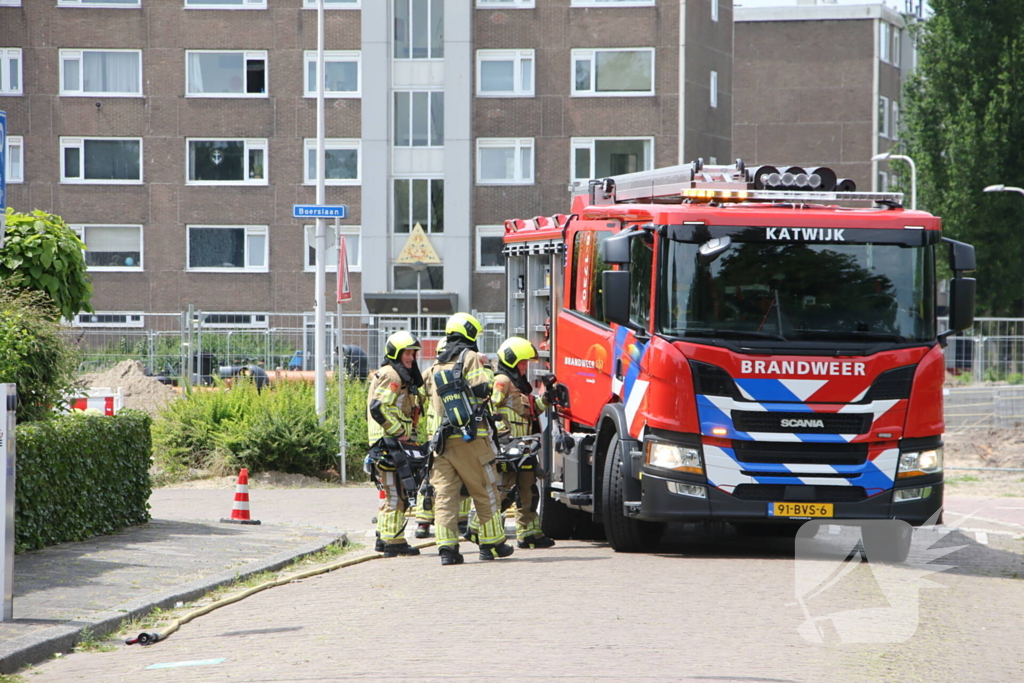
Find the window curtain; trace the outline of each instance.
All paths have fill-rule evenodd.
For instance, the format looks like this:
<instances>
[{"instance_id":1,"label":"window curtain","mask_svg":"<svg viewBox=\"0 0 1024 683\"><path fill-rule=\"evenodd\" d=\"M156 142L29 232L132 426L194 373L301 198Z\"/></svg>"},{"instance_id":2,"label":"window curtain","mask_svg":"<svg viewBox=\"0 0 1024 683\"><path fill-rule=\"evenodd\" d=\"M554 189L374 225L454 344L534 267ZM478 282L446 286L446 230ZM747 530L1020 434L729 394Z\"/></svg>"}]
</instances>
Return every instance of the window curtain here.
<instances>
[{"instance_id":1,"label":"window curtain","mask_svg":"<svg viewBox=\"0 0 1024 683\"><path fill-rule=\"evenodd\" d=\"M88 92L136 93L141 91L139 80L139 55L135 53L104 52L96 53L88 53L83 54L84 90Z\"/></svg>"}]
</instances>

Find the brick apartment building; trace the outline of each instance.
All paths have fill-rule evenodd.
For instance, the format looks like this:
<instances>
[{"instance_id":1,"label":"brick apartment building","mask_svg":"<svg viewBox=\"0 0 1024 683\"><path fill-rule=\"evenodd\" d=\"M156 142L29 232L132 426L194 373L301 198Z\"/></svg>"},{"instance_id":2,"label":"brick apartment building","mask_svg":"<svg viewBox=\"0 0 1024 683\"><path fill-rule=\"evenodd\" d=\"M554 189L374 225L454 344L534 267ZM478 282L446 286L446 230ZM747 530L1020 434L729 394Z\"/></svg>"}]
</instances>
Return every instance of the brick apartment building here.
<instances>
[{"instance_id":1,"label":"brick apartment building","mask_svg":"<svg viewBox=\"0 0 1024 683\"><path fill-rule=\"evenodd\" d=\"M818 0L802 0L773 7L737 7L735 11L735 38L733 150L749 164L771 163L830 167L840 176L853 179L862 191L890 190L891 173L907 172L901 161L870 161L874 155L895 149L899 142L899 116L903 81L914 66L913 44L905 26L914 18L905 16L879 2L854 5Z\"/></svg>"},{"instance_id":2,"label":"brick apartment building","mask_svg":"<svg viewBox=\"0 0 1024 683\"><path fill-rule=\"evenodd\" d=\"M350 207L342 228L349 249L354 297L390 314L414 312L416 274L394 262L414 224L421 224L444 263L423 274L423 303L439 316L455 308L499 312L505 307L500 235L504 219L566 212L570 180L732 156L733 3L722 0L325 0L326 202ZM20 211L43 209L61 215L82 234L95 291L93 305L102 317L77 322L143 326L146 315L195 308L236 314L240 323L279 313L312 313L314 293L312 227L292 217L292 204L315 204L317 0L0 0L0 108L9 114L8 205Z\"/></svg>"}]
</instances>

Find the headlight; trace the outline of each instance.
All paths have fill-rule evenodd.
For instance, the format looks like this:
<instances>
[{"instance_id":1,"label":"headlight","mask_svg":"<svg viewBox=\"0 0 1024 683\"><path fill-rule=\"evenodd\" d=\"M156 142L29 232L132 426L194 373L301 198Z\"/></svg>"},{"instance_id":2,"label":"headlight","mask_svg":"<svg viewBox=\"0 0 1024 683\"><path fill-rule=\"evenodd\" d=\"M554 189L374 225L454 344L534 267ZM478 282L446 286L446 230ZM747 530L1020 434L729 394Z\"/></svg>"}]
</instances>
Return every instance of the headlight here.
<instances>
[{"instance_id":1,"label":"headlight","mask_svg":"<svg viewBox=\"0 0 1024 683\"><path fill-rule=\"evenodd\" d=\"M897 477L901 478L933 474L943 470L943 448L920 451L905 452L900 455Z\"/></svg>"},{"instance_id":2,"label":"headlight","mask_svg":"<svg viewBox=\"0 0 1024 683\"><path fill-rule=\"evenodd\" d=\"M699 474L703 474L703 465L699 450L656 441L647 441L645 445L646 453L646 463L652 467Z\"/></svg>"}]
</instances>

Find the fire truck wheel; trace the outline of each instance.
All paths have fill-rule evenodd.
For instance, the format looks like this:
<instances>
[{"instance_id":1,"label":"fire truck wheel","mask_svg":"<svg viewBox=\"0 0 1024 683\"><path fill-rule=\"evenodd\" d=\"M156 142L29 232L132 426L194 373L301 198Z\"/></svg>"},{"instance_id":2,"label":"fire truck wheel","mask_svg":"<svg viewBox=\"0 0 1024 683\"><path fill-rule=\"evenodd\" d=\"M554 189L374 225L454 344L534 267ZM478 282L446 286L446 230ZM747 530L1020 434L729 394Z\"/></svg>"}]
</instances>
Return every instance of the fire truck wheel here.
<instances>
[{"instance_id":1,"label":"fire truck wheel","mask_svg":"<svg viewBox=\"0 0 1024 683\"><path fill-rule=\"evenodd\" d=\"M550 497L550 491L545 488L539 502L539 514L541 529L546 536L555 540L566 540L572 536L581 517L580 511L568 507L562 503Z\"/></svg>"},{"instance_id":2,"label":"fire truck wheel","mask_svg":"<svg viewBox=\"0 0 1024 683\"><path fill-rule=\"evenodd\" d=\"M662 523L648 522L629 518L624 515L623 509L624 483L622 469L622 456L617 433L609 441L604 462L602 509L605 533L613 549L619 552L653 552L658 546L666 525Z\"/></svg>"}]
</instances>

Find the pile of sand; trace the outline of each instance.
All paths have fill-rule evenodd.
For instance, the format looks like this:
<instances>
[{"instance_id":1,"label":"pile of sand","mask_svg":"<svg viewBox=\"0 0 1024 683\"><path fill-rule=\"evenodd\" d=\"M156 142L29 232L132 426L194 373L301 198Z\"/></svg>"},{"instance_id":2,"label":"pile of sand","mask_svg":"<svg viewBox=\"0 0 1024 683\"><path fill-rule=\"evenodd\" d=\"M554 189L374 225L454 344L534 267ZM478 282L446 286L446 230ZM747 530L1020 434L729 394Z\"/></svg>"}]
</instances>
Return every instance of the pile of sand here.
<instances>
[{"instance_id":1,"label":"pile of sand","mask_svg":"<svg viewBox=\"0 0 1024 683\"><path fill-rule=\"evenodd\" d=\"M164 405L178 396L174 389L145 374L142 363L132 360L125 360L101 373L89 373L81 376L78 381L78 385L89 388L108 388L115 394L120 388L125 398L125 407L143 410L155 415Z\"/></svg>"}]
</instances>

